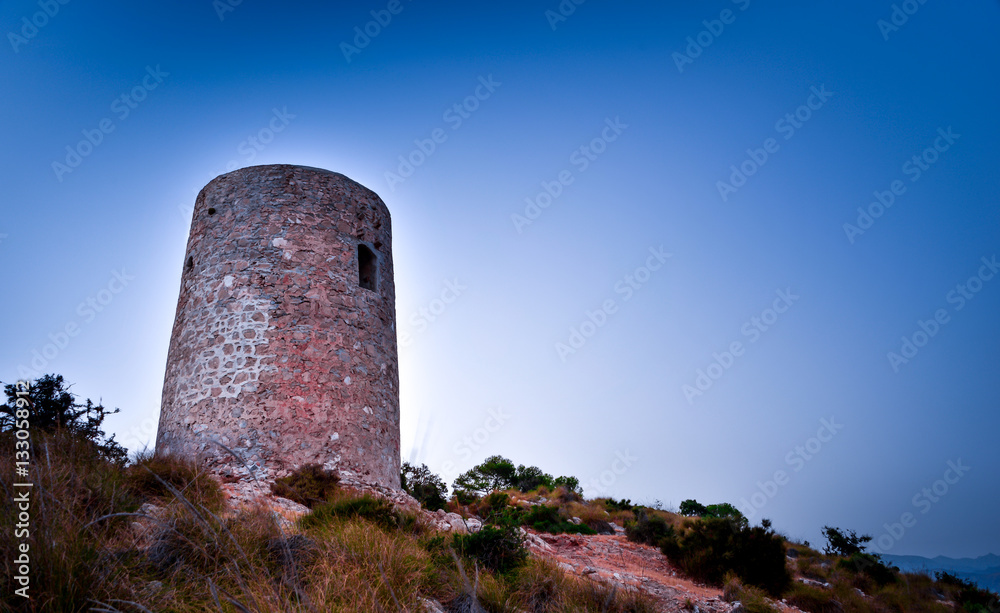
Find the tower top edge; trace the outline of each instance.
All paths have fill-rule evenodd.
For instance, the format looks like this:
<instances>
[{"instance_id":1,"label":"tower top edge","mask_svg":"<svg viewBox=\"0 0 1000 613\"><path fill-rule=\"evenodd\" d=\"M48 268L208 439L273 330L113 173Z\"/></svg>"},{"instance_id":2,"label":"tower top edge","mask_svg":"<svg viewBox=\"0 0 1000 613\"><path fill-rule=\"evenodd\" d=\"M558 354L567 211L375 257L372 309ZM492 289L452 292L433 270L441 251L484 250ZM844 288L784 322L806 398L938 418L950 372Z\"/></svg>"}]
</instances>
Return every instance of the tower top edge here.
<instances>
[{"instance_id":1,"label":"tower top edge","mask_svg":"<svg viewBox=\"0 0 1000 613\"><path fill-rule=\"evenodd\" d=\"M200 191L204 192L213 186L221 182L232 181L240 181L252 177L262 178L268 175L275 175L275 179L280 174L318 175L340 180L369 193L389 212L387 207L379 195L373 190L343 174L331 170L303 165L285 164L262 165L248 166L218 175L206 184Z\"/></svg>"}]
</instances>

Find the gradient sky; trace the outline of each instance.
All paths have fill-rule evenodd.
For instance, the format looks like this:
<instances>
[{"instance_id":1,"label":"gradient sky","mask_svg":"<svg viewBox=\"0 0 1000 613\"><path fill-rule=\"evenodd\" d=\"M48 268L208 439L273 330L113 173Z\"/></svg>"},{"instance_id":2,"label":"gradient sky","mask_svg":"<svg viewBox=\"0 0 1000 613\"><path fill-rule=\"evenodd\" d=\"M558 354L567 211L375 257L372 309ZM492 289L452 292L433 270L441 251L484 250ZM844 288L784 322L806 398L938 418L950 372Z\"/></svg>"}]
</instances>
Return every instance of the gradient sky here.
<instances>
[{"instance_id":1,"label":"gradient sky","mask_svg":"<svg viewBox=\"0 0 1000 613\"><path fill-rule=\"evenodd\" d=\"M1000 2L902 2L893 24L894 3L849 1L806 7L793 2L606 3L558 1L496 4L410 2L297 3L212 1L149 3L7 0L0 7L3 146L0 257L9 282L0 313L0 379L62 373L80 394L122 409L109 426L132 450L153 439L193 200L208 180L239 166L274 163L302 164L339 171L379 193L392 212L400 361L403 458L426 463L448 481L492 453L582 479L587 492L676 507L683 499L737 504L792 537L818 543L825 523L872 534L885 553L964 556L999 552L1000 280L984 263L999 255Z\"/></svg>"}]
</instances>

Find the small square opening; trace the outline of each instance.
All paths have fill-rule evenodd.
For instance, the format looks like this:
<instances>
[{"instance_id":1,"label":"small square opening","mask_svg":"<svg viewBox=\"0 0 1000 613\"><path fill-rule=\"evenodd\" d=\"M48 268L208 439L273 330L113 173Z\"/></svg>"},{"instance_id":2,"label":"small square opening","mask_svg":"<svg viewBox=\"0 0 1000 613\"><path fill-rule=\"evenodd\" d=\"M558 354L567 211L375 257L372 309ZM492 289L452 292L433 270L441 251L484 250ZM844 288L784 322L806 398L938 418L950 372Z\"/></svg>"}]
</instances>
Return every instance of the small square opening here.
<instances>
[{"instance_id":1,"label":"small square opening","mask_svg":"<svg viewBox=\"0 0 1000 613\"><path fill-rule=\"evenodd\" d=\"M358 244L358 275L360 287L373 291L377 291L378 263L377 255L367 246L363 244Z\"/></svg>"}]
</instances>

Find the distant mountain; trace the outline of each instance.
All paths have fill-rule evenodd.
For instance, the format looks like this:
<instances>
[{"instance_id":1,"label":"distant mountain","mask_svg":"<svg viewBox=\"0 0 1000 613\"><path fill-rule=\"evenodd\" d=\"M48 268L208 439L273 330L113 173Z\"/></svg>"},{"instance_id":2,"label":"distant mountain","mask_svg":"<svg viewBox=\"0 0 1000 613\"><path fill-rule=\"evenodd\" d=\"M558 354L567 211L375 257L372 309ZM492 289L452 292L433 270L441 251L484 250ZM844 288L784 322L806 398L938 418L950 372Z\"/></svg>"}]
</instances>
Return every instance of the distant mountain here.
<instances>
[{"instance_id":1,"label":"distant mountain","mask_svg":"<svg viewBox=\"0 0 1000 613\"><path fill-rule=\"evenodd\" d=\"M884 554L880 556L887 562L899 567L901 571L914 572L922 572L932 575L936 571L944 571L974 582L981 587L1000 594L1000 555L990 554L974 558L964 558L958 559L941 556L930 558L918 556L912 556Z\"/></svg>"}]
</instances>

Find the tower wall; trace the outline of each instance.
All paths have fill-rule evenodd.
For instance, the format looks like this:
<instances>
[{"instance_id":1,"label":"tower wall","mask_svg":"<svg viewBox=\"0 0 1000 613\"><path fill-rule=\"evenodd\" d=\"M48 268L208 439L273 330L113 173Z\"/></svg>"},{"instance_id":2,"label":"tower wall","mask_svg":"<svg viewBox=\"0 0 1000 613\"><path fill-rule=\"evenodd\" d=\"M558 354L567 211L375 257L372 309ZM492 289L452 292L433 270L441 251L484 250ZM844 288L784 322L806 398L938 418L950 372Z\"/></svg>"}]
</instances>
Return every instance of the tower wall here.
<instances>
[{"instance_id":1,"label":"tower wall","mask_svg":"<svg viewBox=\"0 0 1000 613\"><path fill-rule=\"evenodd\" d=\"M399 488L399 413L396 333L390 214L377 194L338 173L300 166L276 165L244 168L213 179L197 197L185 258L180 292L168 355L157 441L157 451L199 458L224 472L239 471L240 463L211 440L215 440L272 476L311 462L355 473L363 480Z\"/></svg>"}]
</instances>

